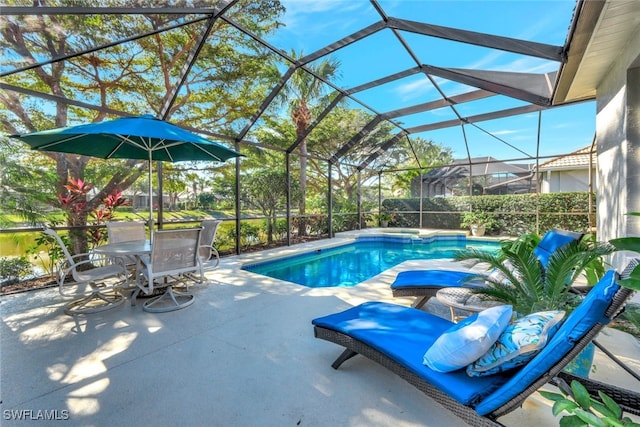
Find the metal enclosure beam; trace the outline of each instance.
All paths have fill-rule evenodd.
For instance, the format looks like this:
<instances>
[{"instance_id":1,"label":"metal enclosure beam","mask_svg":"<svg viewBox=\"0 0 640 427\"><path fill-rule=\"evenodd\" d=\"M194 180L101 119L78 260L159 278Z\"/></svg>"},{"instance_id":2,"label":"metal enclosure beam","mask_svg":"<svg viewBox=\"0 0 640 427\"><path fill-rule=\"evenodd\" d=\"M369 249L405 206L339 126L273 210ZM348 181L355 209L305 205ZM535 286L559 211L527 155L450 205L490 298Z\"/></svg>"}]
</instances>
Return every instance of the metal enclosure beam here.
<instances>
[{"instance_id":1,"label":"metal enclosure beam","mask_svg":"<svg viewBox=\"0 0 640 427\"><path fill-rule=\"evenodd\" d=\"M547 106L551 104L550 97L545 97L516 87L466 74L454 69L449 69L427 65L423 65L423 71L427 74L433 75L486 90L539 105ZM523 83L532 78L532 74L522 73L522 81ZM544 75L535 75L540 78L545 78Z\"/></svg>"},{"instance_id":2,"label":"metal enclosure beam","mask_svg":"<svg viewBox=\"0 0 640 427\"><path fill-rule=\"evenodd\" d=\"M169 15L215 14L219 10L217 7L211 8L187 7L73 7L50 7L46 6L42 7L1 6L0 11L0 16L5 15L25 16L26 15L127 15L131 15L135 14L142 15L156 14Z\"/></svg>"},{"instance_id":3,"label":"metal enclosure beam","mask_svg":"<svg viewBox=\"0 0 640 427\"><path fill-rule=\"evenodd\" d=\"M478 90L466 93L425 103L383 113L384 118L395 118L403 116L415 114L421 112L428 111L449 106L486 98L497 95L493 92L484 90Z\"/></svg>"},{"instance_id":4,"label":"metal enclosure beam","mask_svg":"<svg viewBox=\"0 0 640 427\"><path fill-rule=\"evenodd\" d=\"M387 23L391 28L454 41L469 44L516 53L529 56L560 62L564 62L565 58L564 50L563 46L558 46L545 44L512 38L492 35L488 34L429 24L397 18L389 17Z\"/></svg>"},{"instance_id":5,"label":"metal enclosure beam","mask_svg":"<svg viewBox=\"0 0 640 427\"><path fill-rule=\"evenodd\" d=\"M464 123L472 123L506 117L544 110L546 107L535 105L525 105L527 106L518 107L510 109L502 110L490 113L482 114L451 120L418 126L407 129L408 132L413 133L418 133L460 125Z\"/></svg>"},{"instance_id":6,"label":"metal enclosure beam","mask_svg":"<svg viewBox=\"0 0 640 427\"><path fill-rule=\"evenodd\" d=\"M171 93L166 98L164 105L161 107L160 112L161 119L165 120L168 118L171 107L173 106L177 98L178 93L184 84L194 63L197 59L213 27L219 16L225 12L233 5L240 0L231 0L215 13L208 18L208 22L204 30L200 33L199 38L196 43L196 47L190 52L181 71L178 83L171 88Z\"/></svg>"},{"instance_id":7,"label":"metal enclosure beam","mask_svg":"<svg viewBox=\"0 0 640 427\"><path fill-rule=\"evenodd\" d=\"M334 164L356 144L372 131L384 118L383 116L377 115L374 119L369 122L331 157L330 161Z\"/></svg>"},{"instance_id":8,"label":"metal enclosure beam","mask_svg":"<svg viewBox=\"0 0 640 427\"><path fill-rule=\"evenodd\" d=\"M300 59L300 64L307 64L322 57L330 54L359 40L363 39L377 32L386 28L387 26L384 21L379 21L345 37L318 50Z\"/></svg>"},{"instance_id":9,"label":"metal enclosure beam","mask_svg":"<svg viewBox=\"0 0 640 427\"><path fill-rule=\"evenodd\" d=\"M408 134L406 131L401 131L395 135L390 139L380 146L380 147L377 151L373 153L358 166L358 170L363 170L372 162L386 151L392 146L396 144L400 139Z\"/></svg>"}]
</instances>

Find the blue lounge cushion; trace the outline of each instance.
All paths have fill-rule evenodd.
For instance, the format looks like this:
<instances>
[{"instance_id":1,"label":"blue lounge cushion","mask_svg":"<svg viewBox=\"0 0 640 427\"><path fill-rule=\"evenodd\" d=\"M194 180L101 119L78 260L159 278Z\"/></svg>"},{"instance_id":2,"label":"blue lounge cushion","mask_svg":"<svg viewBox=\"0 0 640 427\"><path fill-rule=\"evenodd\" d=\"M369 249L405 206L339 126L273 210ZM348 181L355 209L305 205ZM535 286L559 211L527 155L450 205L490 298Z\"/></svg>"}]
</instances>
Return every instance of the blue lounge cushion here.
<instances>
[{"instance_id":1,"label":"blue lounge cushion","mask_svg":"<svg viewBox=\"0 0 640 427\"><path fill-rule=\"evenodd\" d=\"M485 354L467 367L466 371L469 376L482 376L491 375L521 366L531 360L542 349L557 330L565 314L565 311L545 311L532 314L513 320L501 334L498 339Z\"/></svg>"},{"instance_id":2,"label":"blue lounge cushion","mask_svg":"<svg viewBox=\"0 0 640 427\"><path fill-rule=\"evenodd\" d=\"M475 409L481 415L487 415L508 402L523 390L523 385L528 386L558 363L569 351L575 347L576 342L598 323L607 324L609 319L604 315L619 287L616 282L617 274L614 270L609 270L603 277L590 291L579 306L569 315L545 347L527 364L513 375L511 379L477 405Z\"/></svg>"},{"instance_id":3,"label":"blue lounge cushion","mask_svg":"<svg viewBox=\"0 0 640 427\"><path fill-rule=\"evenodd\" d=\"M404 288L414 286L420 287L422 286L437 285L447 287L463 286L468 285L467 281L478 274L464 271L446 270L410 270L398 273L397 277L391 286L392 289L399 288Z\"/></svg>"},{"instance_id":4,"label":"blue lounge cushion","mask_svg":"<svg viewBox=\"0 0 640 427\"><path fill-rule=\"evenodd\" d=\"M451 372L465 367L485 354L509 324L513 313L512 306L508 305L502 305L486 309L463 320L446 331L429 347L424 356L424 364L439 372Z\"/></svg>"},{"instance_id":5,"label":"blue lounge cushion","mask_svg":"<svg viewBox=\"0 0 640 427\"><path fill-rule=\"evenodd\" d=\"M564 230L549 230L543 237L534 250L534 254L541 263L544 268L547 268L550 258L556 250L574 241L578 241L582 238L583 234Z\"/></svg>"},{"instance_id":6,"label":"blue lounge cushion","mask_svg":"<svg viewBox=\"0 0 640 427\"><path fill-rule=\"evenodd\" d=\"M464 271L432 269L430 270L415 270L400 272L391 286L391 290L418 288L429 286L453 287L462 286L483 286L485 281L479 280L471 280L478 277L478 273L469 271ZM579 240L583 234L564 230L549 230L543 237L534 250L534 253L544 267L546 268L550 258L557 249L573 241ZM504 282L505 277L503 277L497 281Z\"/></svg>"},{"instance_id":7,"label":"blue lounge cushion","mask_svg":"<svg viewBox=\"0 0 640 427\"><path fill-rule=\"evenodd\" d=\"M499 387L507 380L508 376L501 374L480 378L469 377L463 369L448 373L436 372L423 364L424 351L443 333L456 324L451 321L421 310L384 302L367 302L341 312L318 318L312 321L314 325L343 333L358 340L402 365L411 372L427 381L464 405L470 405L476 403Z\"/></svg>"}]
</instances>

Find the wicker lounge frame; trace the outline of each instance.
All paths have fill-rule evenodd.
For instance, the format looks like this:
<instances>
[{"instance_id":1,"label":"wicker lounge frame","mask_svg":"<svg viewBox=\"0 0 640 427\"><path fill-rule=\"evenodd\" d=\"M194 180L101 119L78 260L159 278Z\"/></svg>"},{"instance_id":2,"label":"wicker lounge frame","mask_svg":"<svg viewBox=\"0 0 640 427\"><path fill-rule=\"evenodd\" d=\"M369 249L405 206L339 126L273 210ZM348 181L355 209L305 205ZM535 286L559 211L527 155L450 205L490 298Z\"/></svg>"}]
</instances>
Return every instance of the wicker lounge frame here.
<instances>
[{"instance_id":1,"label":"wicker lounge frame","mask_svg":"<svg viewBox=\"0 0 640 427\"><path fill-rule=\"evenodd\" d=\"M461 403L417 373L413 371L402 361L389 356L382 351L350 335L331 328L315 324L314 329L315 337L329 341L344 347L343 353L333 362L332 367L336 370L346 361L359 354L364 356L393 372L420 390L470 425L479 426L502 426L498 418L518 408L525 399L546 383L557 384L558 381L569 381L577 378L589 391L593 396L597 397L597 390L601 390L618 402L624 411L640 416L640 397L639 393L564 373L563 368L577 356L596 336L608 322L597 322L576 342L572 349L562 356L560 360L544 373L526 384L517 384L523 389L516 389L517 393L512 398L489 413L481 415L472 407ZM608 319L614 319L622 310L627 300L633 293L630 289L619 287L604 315ZM625 272L630 272L633 268L627 268ZM406 328L412 328L407 323ZM409 310L416 310L412 308L405 308ZM525 370L527 365L520 370Z\"/></svg>"},{"instance_id":2,"label":"wicker lounge frame","mask_svg":"<svg viewBox=\"0 0 640 427\"><path fill-rule=\"evenodd\" d=\"M417 297L412 306L419 309L428 302L430 298L435 297L438 291L446 287L463 286L467 285L466 281L471 277L477 277L477 273L465 271L447 270L412 270L399 273L391 288L393 297ZM579 241L585 234L567 230L555 229L547 232L533 252L545 267L549 258L555 250L574 240Z\"/></svg>"}]
</instances>

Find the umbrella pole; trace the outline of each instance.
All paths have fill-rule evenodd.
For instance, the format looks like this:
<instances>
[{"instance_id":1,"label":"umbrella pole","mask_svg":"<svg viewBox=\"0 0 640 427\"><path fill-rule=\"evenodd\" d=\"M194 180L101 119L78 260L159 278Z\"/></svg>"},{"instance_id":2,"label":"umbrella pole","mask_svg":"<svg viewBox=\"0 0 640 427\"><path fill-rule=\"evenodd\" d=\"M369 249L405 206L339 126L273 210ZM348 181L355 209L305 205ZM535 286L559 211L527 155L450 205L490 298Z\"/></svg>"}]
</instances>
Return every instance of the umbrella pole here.
<instances>
[{"instance_id":1,"label":"umbrella pole","mask_svg":"<svg viewBox=\"0 0 640 427\"><path fill-rule=\"evenodd\" d=\"M153 220L153 211L152 188L152 152L150 146L148 151L149 155L148 166L148 179L149 201L149 220L148 222L151 241L153 241L153 233L154 229Z\"/></svg>"}]
</instances>

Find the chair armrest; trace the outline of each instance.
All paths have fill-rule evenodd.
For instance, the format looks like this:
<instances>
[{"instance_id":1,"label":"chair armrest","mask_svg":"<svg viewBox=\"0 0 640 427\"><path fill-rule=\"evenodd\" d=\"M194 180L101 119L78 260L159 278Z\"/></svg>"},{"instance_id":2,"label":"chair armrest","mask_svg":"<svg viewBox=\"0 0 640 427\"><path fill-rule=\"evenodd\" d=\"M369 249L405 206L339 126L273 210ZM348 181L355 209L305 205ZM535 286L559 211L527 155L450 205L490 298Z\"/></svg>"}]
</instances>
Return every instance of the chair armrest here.
<instances>
[{"instance_id":1,"label":"chair armrest","mask_svg":"<svg viewBox=\"0 0 640 427\"><path fill-rule=\"evenodd\" d=\"M208 261L212 259L214 256L216 259L216 267L219 263L219 254L216 248L212 245L201 245L200 244L199 249L206 248L211 250L209 258L205 259L200 257L198 257L200 261Z\"/></svg>"},{"instance_id":2,"label":"chair armrest","mask_svg":"<svg viewBox=\"0 0 640 427\"><path fill-rule=\"evenodd\" d=\"M70 257L75 260L76 259L82 257L86 258L92 261L109 260L113 258L112 256L105 254L93 252L87 252L89 253L85 253L73 255Z\"/></svg>"}]
</instances>

